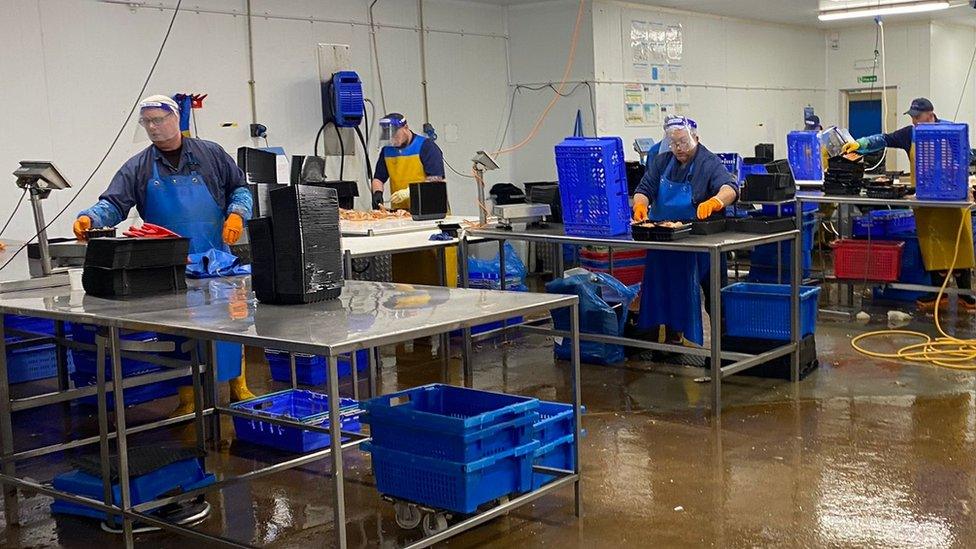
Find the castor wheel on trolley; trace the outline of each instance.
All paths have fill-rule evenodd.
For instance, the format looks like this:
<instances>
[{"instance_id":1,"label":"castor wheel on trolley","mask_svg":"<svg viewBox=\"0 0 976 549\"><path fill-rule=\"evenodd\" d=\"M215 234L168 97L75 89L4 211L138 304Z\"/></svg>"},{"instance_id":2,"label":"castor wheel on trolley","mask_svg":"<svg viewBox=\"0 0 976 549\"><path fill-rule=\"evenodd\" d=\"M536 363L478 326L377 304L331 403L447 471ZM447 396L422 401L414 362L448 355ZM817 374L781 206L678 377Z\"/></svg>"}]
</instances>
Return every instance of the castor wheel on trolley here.
<instances>
[{"instance_id":1,"label":"castor wheel on trolley","mask_svg":"<svg viewBox=\"0 0 976 549\"><path fill-rule=\"evenodd\" d=\"M399 501L394 503L395 516L397 525L401 528L407 530L415 529L420 525L423 515L416 505L405 502Z\"/></svg>"},{"instance_id":2,"label":"castor wheel on trolley","mask_svg":"<svg viewBox=\"0 0 976 549\"><path fill-rule=\"evenodd\" d=\"M440 533L448 528L448 523L447 516L443 513L428 513L423 518L423 523L422 528L425 536L431 536Z\"/></svg>"}]
</instances>

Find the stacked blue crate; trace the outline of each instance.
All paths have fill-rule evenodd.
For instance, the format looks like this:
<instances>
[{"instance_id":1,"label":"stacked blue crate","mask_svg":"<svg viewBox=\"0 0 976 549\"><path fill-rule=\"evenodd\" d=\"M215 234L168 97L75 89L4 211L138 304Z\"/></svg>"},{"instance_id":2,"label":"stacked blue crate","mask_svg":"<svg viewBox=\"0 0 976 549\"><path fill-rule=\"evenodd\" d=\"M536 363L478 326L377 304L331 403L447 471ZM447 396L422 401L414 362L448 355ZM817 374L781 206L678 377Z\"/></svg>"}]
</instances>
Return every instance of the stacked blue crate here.
<instances>
[{"instance_id":1,"label":"stacked blue crate","mask_svg":"<svg viewBox=\"0 0 976 549\"><path fill-rule=\"evenodd\" d=\"M940 200L949 201L966 199L969 193L968 178L968 169L971 154L968 124L951 123L921 124L915 127L914 134L916 197L920 199Z\"/></svg>"},{"instance_id":2,"label":"stacked blue crate","mask_svg":"<svg viewBox=\"0 0 976 549\"><path fill-rule=\"evenodd\" d=\"M580 137L569 137L554 147L564 225L566 234L581 236L611 236L629 234L631 216L622 141L619 137L584 138Z\"/></svg>"},{"instance_id":3,"label":"stacked blue crate","mask_svg":"<svg viewBox=\"0 0 976 549\"><path fill-rule=\"evenodd\" d=\"M8 383L13 384L52 378L57 375L56 346L52 343L47 343L7 350L6 354L8 375ZM4 315L4 325L6 330L19 330L27 333L41 335L54 335L54 320L18 315ZM5 338L7 344L15 343L25 339L8 331ZM74 373L74 364L70 353L67 358L68 373Z\"/></svg>"}]
</instances>

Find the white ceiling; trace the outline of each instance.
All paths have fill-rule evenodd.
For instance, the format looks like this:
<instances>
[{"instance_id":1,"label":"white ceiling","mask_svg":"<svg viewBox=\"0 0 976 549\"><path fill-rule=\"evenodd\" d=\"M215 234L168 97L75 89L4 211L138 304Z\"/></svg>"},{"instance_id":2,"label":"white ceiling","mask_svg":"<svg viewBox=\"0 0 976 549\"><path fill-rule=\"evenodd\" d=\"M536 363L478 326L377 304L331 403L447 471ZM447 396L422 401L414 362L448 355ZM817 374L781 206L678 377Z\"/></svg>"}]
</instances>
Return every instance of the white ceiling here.
<instances>
[{"instance_id":1,"label":"white ceiling","mask_svg":"<svg viewBox=\"0 0 976 549\"><path fill-rule=\"evenodd\" d=\"M871 19L859 19L829 23L820 23L817 18L819 0L626 0L631 3L678 9L702 13L796 25L826 27L848 26L868 23ZM885 20L891 22L917 20L951 20L958 23L976 26L976 10L966 5L939 12L896 16L890 16ZM480 2L501 5L512 5L536 3L540 0L473 0ZM964 0L952 0L957 3Z\"/></svg>"}]
</instances>

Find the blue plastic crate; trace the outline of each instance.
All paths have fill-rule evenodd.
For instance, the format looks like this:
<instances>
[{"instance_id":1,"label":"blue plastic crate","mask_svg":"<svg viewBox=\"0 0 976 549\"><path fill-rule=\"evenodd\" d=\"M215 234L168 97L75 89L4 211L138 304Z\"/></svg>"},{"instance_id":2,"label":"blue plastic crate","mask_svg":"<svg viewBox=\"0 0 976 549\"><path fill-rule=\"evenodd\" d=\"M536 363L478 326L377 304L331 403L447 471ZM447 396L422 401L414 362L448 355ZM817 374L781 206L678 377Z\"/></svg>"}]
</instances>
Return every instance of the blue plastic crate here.
<instances>
[{"instance_id":1,"label":"blue plastic crate","mask_svg":"<svg viewBox=\"0 0 976 549\"><path fill-rule=\"evenodd\" d=\"M71 349L70 353L73 358L77 371L81 374L88 375L94 379L96 372L96 352L92 351ZM128 358L123 358L122 363L123 378L151 372L159 371L162 367L151 362L136 360ZM97 327L93 325L81 324L71 324L71 338L76 342L94 345ZM145 342L153 342L161 340L159 335L153 332L126 332L121 333L120 339L128 341ZM112 372L109 353L106 348L105 366L106 372L106 379L112 379ZM185 354L165 353L166 356L186 356Z\"/></svg>"},{"instance_id":2,"label":"blue plastic crate","mask_svg":"<svg viewBox=\"0 0 976 549\"><path fill-rule=\"evenodd\" d=\"M230 408L273 418L294 420L309 425L320 425L329 426L328 395L300 389L288 389L232 404ZM248 419L235 416L233 421L237 438L251 443L297 453L305 453L330 446L330 434L326 433L276 425L256 419ZM356 400L347 398L340 398L341 430L358 433L361 429L359 417L361 410Z\"/></svg>"},{"instance_id":3,"label":"blue plastic crate","mask_svg":"<svg viewBox=\"0 0 976 549\"><path fill-rule=\"evenodd\" d=\"M568 435L573 435L575 426L573 405L565 403L540 401L538 411L539 417L535 425L535 439L544 445ZM585 412L585 407L581 410Z\"/></svg>"},{"instance_id":4,"label":"blue plastic crate","mask_svg":"<svg viewBox=\"0 0 976 549\"><path fill-rule=\"evenodd\" d=\"M165 495L193 490L215 483L215 477L204 470L202 460L194 458L178 461L162 467L151 473L130 478L131 504L136 505L157 499ZM103 501L103 486L100 478L77 470L55 476L52 483L55 489L90 498L99 501ZM51 505L51 513L68 514L104 520L108 519L107 514L99 510L62 500L55 499ZM121 488L117 483L112 486L113 500L116 506L121 505ZM116 523L122 522L116 517Z\"/></svg>"},{"instance_id":5,"label":"blue plastic crate","mask_svg":"<svg viewBox=\"0 0 976 549\"><path fill-rule=\"evenodd\" d=\"M124 389L123 394L124 402L127 407L175 395L180 387L187 383L182 379L173 379ZM76 371L70 375L76 387L96 386L96 376ZM88 406L97 406L97 395L90 395L77 400L80 404ZM114 409L114 395L110 392L106 394L108 409ZM149 373L163 370L163 367L155 367L157 369L141 373Z\"/></svg>"},{"instance_id":6,"label":"blue plastic crate","mask_svg":"<svg viewBox=\"0 0 976 549\"><path fill-rule=\"evenodd\" d=\"M19 315L6 314L4 317L4 325L6 329L15 329L36 334L50 335L54 335L55 331L55 321L50 319ZM65 323L66 332L70 327L70 323ZM12 337L11 334L7 334L8 340Z\"/></svg>"},{"instance_id":7,"label":"blue plastic crate","mask_svg":"<svg viewBox=\"0 0 976 549\"><path fill-rule=\"evenodd\" d=\"M575 470L575 448L574 435L570 434L558 438L551 442L543 444L534 452L533 465L566 470ZM557 475L538 472L534 472L532 489L536 490L544 485L557 479Z\"/></svg>"},{"instance_id":8,"label":"blue plastic crate","mask_svg":"<svg viewBox=\"0 0 976 549\"><path fill-rule=\"evenodd\" d=\"M892 240L902 240L904 244L902 252L901 267L898 282L912 284L930 285L931 281L929 273L925 269L920 249L917 235L902 235ZM873 291L873 298L900 301L915 301L925 296L927 292L897 289L888 287L882 288L875 287Z\"/></svg>"},{"instance_id":9,"label":"blue plastic crate","mask_svg":"<svg viewBox=\"0 0 976 549\"><path fill-rule=\"evenodd\" d=\"M916 198L926 200L965 200L968 195L968 166L971 154L968 124L956 123L939 123L935 124L921 124L915 127L914 133Z\"/></svg>"},{"instance_id":10,"label":"blue plastic crate","mask_svg":"<svg viewBox=\"0 0 976 549\"><path fill-rule=\"evenodd\" d=\"M742 182L744 178L742 174L742 157L737 153L715 153L722 162L724 166L731 174L735 176L737 182Z\"/></svg>"},{"instance_id":11,"label":"blue plastic crate","mask_svg":"<svg viewBox=\"0 0 976 549\"><path fill-rule=\"evenodd\" d=\"M750 252L750 269L747 281L765 283L781 283L777 266L777 259L782 258L782 281L788 281L792 271L792 251L793 241L779 243L774 243L757 246ZM804 278L809 277L812 269L812 253L816 222L815 214L805 214L802 237L801 264ZM783 248L780 256L779 246Z\"/></svg>"},{"instance_id":12,"label":"blue plastic crate","mask_svg":"<svg viewBox=\"0 0 976 549\"><path fill-rule=\"evenodd\" d=\"M421 456L380 446L374 440L360 445L361 450L372 454L372 466L377 489L382 494L413 502L421 505L463 514L474 513L479 506L502 497L529 491L533 484L532 464L535 452L541 446L537 440L469 463L462 463Z\"/></svg>"},{"instance_id":13,"label":"blue plastic crate","mask_svg":"<svg viewBox=\"0 0 976 549\"><path fill-rule=\"evenodd\" d=\"M320 385L327 384L328 378L326 364L326 360L323 356L295 353L297 383L304 385ZM265 354L270 367L272 380L291 383L291 373L290 360L287 351L266 349ZM342 378L351 375L351 360L345 356L340 356L338 362L338 376ZM361 372L368 368L369 351L365 349L357 350L357 370Z\"/></svg>"},{"instance_id":14,"label":"blue plastic crate","mask_svg":"<svg viewBox=\"0 0 976 549\"><path fill-rule=\"evenodd\" d=\"M914 233L916 228L914 215L912 211L908 209L898 210L876 210L865 215L854 218L852 233L855 238L868 238L881 239Z\"/></svg>"},{"instance_id":15,"label":"blue plastic crate","mask_svg":"<svg viewBox=\"0 0 976 549\"><path fill-rule=\"evenodd\" d=\"M423 456L460 462L469 462L525 444L532 440L539 403L537 399L438 384L433 384L374 398L361 404L366 412L361 421L370 424L370 433L375 445Z\"/></svg>"},{"instance_id":16,"label":"blue plastic crate","mask_svg":"<svg viewBox=\"0 0 976 549\"><path fill-rule=\"evenodd\" d=\"M52 344L44 344L30 347L8 350L7 355L8 383L13 384L51 378L57 376L57 368L56 347ZM67 366L69 375L76 370L70 353L67 353Z\"/></svg>"},{"instance_id":17,"label":"blue plastic crate","mask_svg":"<svg viewBox=\"0 0 976 549\"><path fill-rule=\"evenodd\" d=\"M565 233L580 236L611 236L629 234L631 213L630 209L622 140L618 137L585 138L581 137L569 137L554 147Z\"/></svg>"},{"instance_id":18,"label":"blue plastic crate","mask_svg":"<svg viewBox=\"0 0 976 549\"><path fill-rule=\"evenodd\" d=\"M792 131L787 136L788 161L795 180L806 181L819 181L823 179L823 170L821 148L817 131Z\"/></svg>"},{"instance_id":19,"label":"blue plastic crate","mask_svg":"<svg viewBox=\"0 0 976 549\"><path fill-rule=\"evenodd\" d=\"M759 174L768 174L767 170L764 164L743 164L741 169L742 175L742 181L745 181L748 175Z\"/></svg>"},{"instance_id":20,"label":"blue plastic crate","mask_svg":"<svg viewBox=\"0 0 976 549\"><path fill-rule=\"evenodd\" d=\"M725 315L726 334L730 336L758 338L789 341L791 321L790 312L790 286L783 284L760 284L747 282L733 284L722 289L722 304ZM817 314L817 298L820 291L820 287L800 286L800 338L814 333Z\"/></svg>"},{"instance_id":21,"label":"blue plastic crate","mask_svg":"<svg viewBox=\"0 0 976 549\"><path fill-rule=\"evenodd\" d=\"M795 215L796 205L795 201L781 205L778 210L776 205L764 204L761 208L761 215L766 216L772 216L791 217ZM803 205L803 211L805 216L809 215L819 209L819 203L804 202Z\"/></svg>"}]
</instances>

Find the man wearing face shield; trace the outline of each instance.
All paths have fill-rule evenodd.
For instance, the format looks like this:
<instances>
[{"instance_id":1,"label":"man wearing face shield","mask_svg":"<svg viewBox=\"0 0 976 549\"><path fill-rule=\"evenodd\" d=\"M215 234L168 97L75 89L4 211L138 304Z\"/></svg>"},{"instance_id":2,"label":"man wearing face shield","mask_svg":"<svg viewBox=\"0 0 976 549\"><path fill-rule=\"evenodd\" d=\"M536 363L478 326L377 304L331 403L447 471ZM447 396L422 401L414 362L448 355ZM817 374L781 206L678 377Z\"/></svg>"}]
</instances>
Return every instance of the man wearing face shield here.
<instances>
[{"instance_id":1,"label":"man wearing face shield","mask_svg":"<svg viewBox=\"0 0 976 549\"><path fill-rule=\"evenodd\" d=\"M696 121L683 116L669 116L664 123L665 134L658 156L648 160L647 170L634 195L633 206L633 221L684 221L708 219L713 216L724 216L724 209L738 199L738 184L716 155L699 143ZM703 332L700 287L709 293L707 281L709 271L708 254L650 250L647 254L645 274L642 286L639 326L642 331L659 334L656 340L671 343L681 343L686 340L699 345L703 344Z\"/></svg>"},{"instance_id":2,"label":"man wearing face shield","mask_svg":"<svg viewBox=\"0 0 976 549\"><path fill-rule=\"evenodd\" d=\"M139 123L145 130L152 144L126 162L116 173L96 204L78 214L73 230L78 240L85 240L89 228L113 227L123 222L134 206L144 221L165 227L190 240L190 253L194 254L216 249L226 252L241 237L245 220L251 217L253 200L241 170L218 143L183 136L179 129L180 107L171 97L153 94L140 102ZM247 386L242 363L238 360L225 361L218 369L218 380L229 381L232 401L254 398ZM192 387L180 387L180 405L173 415L181 415L191 412L194 407Z\"/></svg>"},{"instance_id":3,"label":"man wearing face shield","mask_svg":"<svg viewBox=\"0 0 976 549\"><path fill-rule=\"evenodd\" d=\"M372 183L372 204L374 209L379 209L383 201L383 186L389 179L391 196L390 204L392 209L409 209L409 183L444 180L445 169L442 151L434 141L424 136L416 134L410 129L404 116L399 113L390 113L380 120L380 139L381 151L375 167Z\"/></svg>"}]
</instances>

